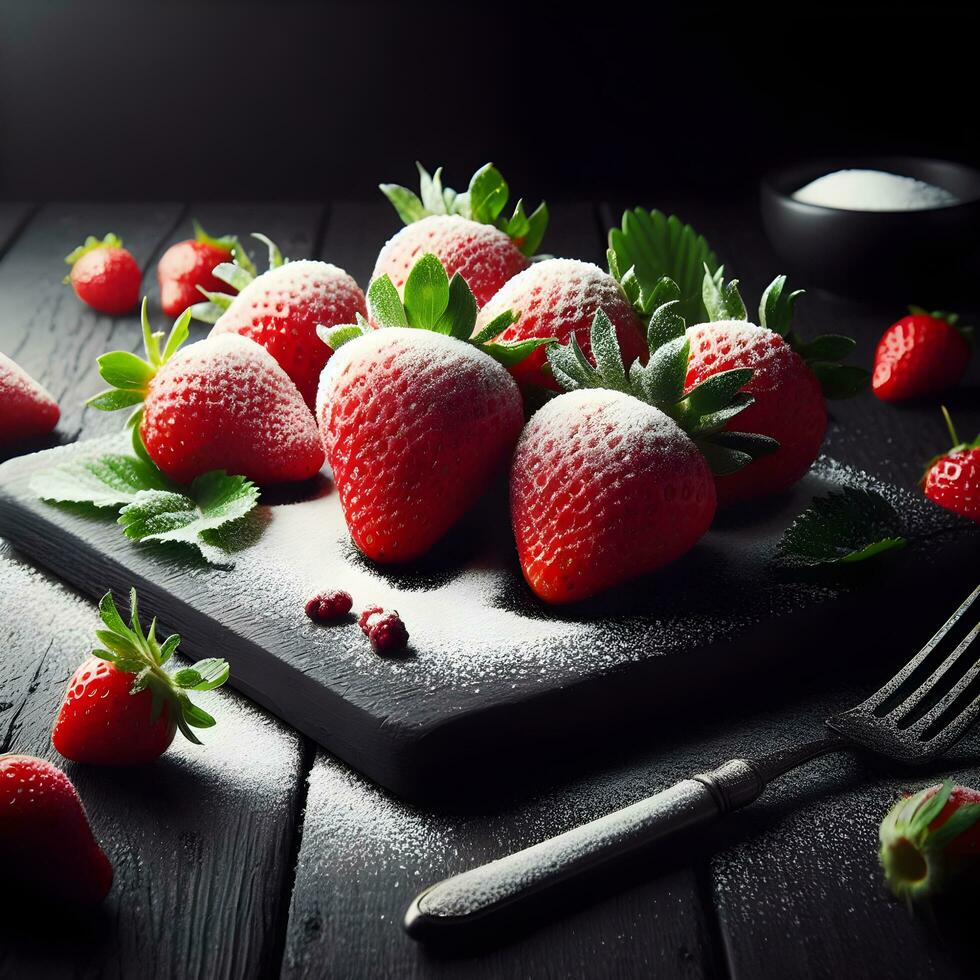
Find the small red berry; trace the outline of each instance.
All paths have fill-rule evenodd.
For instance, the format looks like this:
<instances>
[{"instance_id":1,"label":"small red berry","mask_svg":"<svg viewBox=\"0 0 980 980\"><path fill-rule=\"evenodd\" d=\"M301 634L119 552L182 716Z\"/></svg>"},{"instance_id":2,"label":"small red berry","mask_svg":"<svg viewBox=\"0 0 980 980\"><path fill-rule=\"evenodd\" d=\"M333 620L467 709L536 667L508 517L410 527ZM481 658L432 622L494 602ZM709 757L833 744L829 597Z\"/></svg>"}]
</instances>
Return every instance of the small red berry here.
<instances>
[{"instance_id":1,"label":"small red berry","mask_svg":"<svg viewBox=\"0 0 980 980\"><path fill-rule=\"evenodd\" d=\"M326 622L335 621L347 615L352 607L352 598L349 593L341 590L328 590L311 597L305 604L306 615L315 622Z\"/></svg>"},{"instance_id":2,"label":"small red berry","mask_svg":"<svg viewBox=\"0 0 980 980\"><path fill-rule=\"evenodd\" d=\"M359 626L368 637L375 652L381 655L394 655L404 650L408 642L409 634L397 611L373 606L364 610L359 619Z\"/></svg>"},{"instance_id":3,"label":"small red berry","mask_svg":"<svg viewBox=\"0 0 980 980\"><path fill-rule=\"evenodd\" d=\"M368 621L372 616L383 613L383 607L375 605L365 607L358 620L358 624L361 630L367 635L370 631Z\"/></svg>"}]
</instances>

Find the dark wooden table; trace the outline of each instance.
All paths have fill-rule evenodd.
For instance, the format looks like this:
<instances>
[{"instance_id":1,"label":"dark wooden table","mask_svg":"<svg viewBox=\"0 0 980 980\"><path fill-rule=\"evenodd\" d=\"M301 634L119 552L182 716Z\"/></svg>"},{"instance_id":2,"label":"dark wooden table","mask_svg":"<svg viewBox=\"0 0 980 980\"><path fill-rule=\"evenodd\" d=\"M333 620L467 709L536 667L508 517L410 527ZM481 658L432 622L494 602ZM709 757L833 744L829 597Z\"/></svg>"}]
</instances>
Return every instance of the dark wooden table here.
<instances>
[{"instance_id":1,"label":"dark wooden table","mask_svg":"<svg viewBox=\"0 0 980 980\"><path fill-rule=\"evenodd\" d=\"M93 824L116 868L114 891L98 913L53 922L13 903L0 921L0 976L64 976L511 977L952 977L976 974L976 931L952 913L933 922L913 919L884 889L876 858L876 826L900 789L925 785L946 774L977 784L980 739L972 735L935 773L884 772L853 756L824 759L780 782L756 805L687 847L622 866L566 905L563 915L535 922L507 941L466 955L427 951L406 938L399 923L410 896L425 884L629 803L733 755L786 744L814 728L823 716L874 689L881 667L855 649L847 675L813 666L766 683L756 698L740 706L692 705L686 724L650 722L650 735L610 752L583 751L576 765L552 771L533 791L449 813L424 812L398 802L233 691L210 695L219 722L202 750L180 741L160 761L140 771L120 772L64 764L50 746L50 726L68 676L89 649L97 612L91 604L0 542L0 750L39 754L65 766L87 805ZM320 256L343 266L366 284L375 253L397 224L386 203L365 204L0 204L0 348L46 385L63 407L58 439L66 442L114 430L119 420L82 408L82 399L100 389L94 358L109 348L139 349L138 317L106 318L84 308L62 282L62 257L88 234L118 233L145 269L145 287L156 307L155 261L170 243L188 235L192 215L215 233L265 231L292 257ZM936 398L896 409L867 396L834 406L827 448L840 458L904 485L914 485L924 460L947 445ZM720 206L653 195L649 202L682 215L707 235L753 301L779 267L763 238L753 203ZM804 329L854 334L865 364L882 329L917 297L898 295L892 308L871 309L827 296L809 294L799 306ZM603 261L605 229L620 206L558 203L546 246L552 253ZM947 398L965 435L980 429L980 372L976 358L966 384ZM896 616L916 596L896 595ZM910 654L926 637L908 636ZM847 645L847 623L840 623L839 643Z\"/></svg>"}]
</instances>

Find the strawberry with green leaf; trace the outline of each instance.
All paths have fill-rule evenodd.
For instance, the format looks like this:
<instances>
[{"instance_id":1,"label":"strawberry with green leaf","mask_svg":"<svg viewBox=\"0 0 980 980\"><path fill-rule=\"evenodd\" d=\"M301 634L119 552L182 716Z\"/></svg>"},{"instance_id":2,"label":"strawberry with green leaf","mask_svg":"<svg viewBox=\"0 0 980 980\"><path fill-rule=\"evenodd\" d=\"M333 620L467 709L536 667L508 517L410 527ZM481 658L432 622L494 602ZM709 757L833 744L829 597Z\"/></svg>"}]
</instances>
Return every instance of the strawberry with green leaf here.
<instances>
[{"instance_id":1,"label":"strawberry with green leaf","mask_svg":"<svg viewBox=\"0 0 980 980\"><path fill-rule=\"evenodd\" d=\"M175 317L194 304L200 302L202 292L221 291L227 288L226 283L216 277L213 271L218 265L236 260L241 267L255 273L255 268L235 235L215 237L208 234L198 222L193 221L195 237L175 243L166 250L158 262L157 271L162 312L166 315Z\"/></svg>"},{"instance_id":2,"label":"strawberry with green leaf","mask_svg":"<svg viewBox=\"0 0 980 980\"><path fill-rule=\"evenodd\" d=\"M267 350L298 388L312 412L320 375L331 353L319 340L317 326L331 327L352 322L366 311L364 294L353 278L342 269L322 261L285 259L277 245L264 235L252 235L266 244L269 251L269 268L259 276L244 253L236 253L235 261L215 266L214 276L238 294L202 290L208 301L191 306L192 316L215 325L209 336L236 335L248 338Z\"/></svg>"},{"instance_id":3,"label":"strawberry with green leaf","mask_svg":"<svg viewBox=\"0 0 980 980\"><path fill-rule=\"evenodd\" d=\"M90 235L83 244L72 251L64 260L72 269L63 281L71 285L80 300L97 311L111 315L128 314L138 303L142 273L132 254L125 248L117 235L109 233L102 240Z\"/></svg>"},{"instance_id":4,"label":"strawberry with green leaf","mask_svg":"<svg viewBox=\"0 0 980 980\"><path fill-rule=\"evenodd\" d=\"M830 334L805 343L792 328L792 307L802 291L786 292L784 275L776 278L763 293L759 311L761 326L750 323L735 280L725 283L723 267L713 272L705 265L703 283L703 301L711 321L688 327L691 355L686 384L690 388L720 371L749 367L754 373L747 390L755 401L739 419L739 428L771 437L779 443L780 450L748 469L718 478L718 502L724 504L757 498L787 489L804 475L819 453L825 434L827 417L825 399L848 397L861 391L868 385L868 371L841 363L855 346L852 339Z\"/></svg>"},{"instance_id":5,"label":"strawberry with green leaf","mask_svg":"<svg viewBox=\"0 0 980 980\"><path fill-rule=\"evenodd\" d=\"M925 496L941 506L974 521L980 522L980 433L972 442L963 441L959 438L947 409L943 405L942 410L952 444L951 448L930 460L922 482Z\"/></svg>"},{"instance_id":6,"label":"strawberry with green leaf","mask_svg":"<svg viewBox=\"0 0 980 980\"><path fill-rule=\"evenodd\" d=\"M166 476L183 485L210 471L223 470L262 485L307 479L317 474L323 463L323 452L313 418L297 388L266 348L236 333L222 333L183 347L189 333L190 310L183 311L164 343L162 333L152 333L143 301L142 319L145 360L128 351L114 351L98 358L100 375L112 387L87 401L93 408L109 411L135 406L128 423L133 429L136 452L145 453Z\"/></svg>"},{"instance_id":7,"label":"strawberry with green leaf","mask_svg":"<svg viewBox=\"0 0 980 980\"><path fill-rule=\"evenodd\" d=\"M716 496L712 473L729 474L778 449L772 438L727 429L753 404L746 390L753 373L744 367L717 373L691 389L684 388L691 345L677 309L681 295L677 285L665 279L655 291L656 306L649 327L650 360L625 365L612 322L601 309L594 317L590 344L595 366L586 357L574 333L566 345L549 347L547 356L555 379L566 392L546 403L527 423L514 454L510 477L512 524L523 574L534 593L550 604L577 602L665 566L685 554L707 530L715 514Z\"/></svg>"},{"instance_id":8,"label":"strawberry with green leaf","mask_svg":"<svg viewBox=\"0 0 980 980\"><path fill-rule=\"evenodd\" d=\"M518 201L509 217L505 213L510 189L499 171L489 162L475 172L465 192L459 193L442 185L442 167L431 175L417 163L421 181L420 195L395 184L381 184L380 189L391 202L406 226L384 245L378 257L372 279L387 275L400 293L417 260L425 253L435 254L450 276L459 273L465 279L479 306L485 305L507 280L526 268L540 245L548 222L548 211L544 202L527 215L522 199Z\"/></svg>"},{"instance_id":9,"label":"strawberry with green leaf","mask_svg":"<svg viewBox=\"0 0 980 980\"><path fill-rule=\"evenodd\" d=\"M939 894L958 876L970 869L976 870L980 856L980 791L969 787L953 785L951 779L941 784L904 796L889 811L879 827L879 857L887 883L894 894L912 905L932 898Z\"/></svg>"},{"instance_id":10,"label":"strawberry with green leaf","mask_svg":"<svg viewBox=\"0 0 980 980\"><path fill-rule=\"evenodd\" d=\"M176 633L158 642L155 617L145 633L139 620L136 591L130 590L130 626L125 625L109 592L103 597L98 607L105 628L95 631L100 645L72 676L53 729L52 742L60 754L76 762L110 766L142 765L154 760L169 747L178 729L191 743L202 744L193 730L214 727L215 718L189 700L188 691L209 691L224 684L230 672L226 661L211 657L171 673L164 669L181 641Z\"/></svg>"},{"instance_id":11,"label":"strawberry with green leaf","mask_svg":"<svg viewBox=\"0 0 980 980\"><path fill-rule=\"evenodd\" d=\"M323 374L316 411L327 456L353 542L366 556L383 563L413 560L426 553L484 493L492 476L504 468L524 423L520 391L507 369L550 341L548 337L511 344L493 341L514 318L508 310L474 336L478 303L461 273L450 276L435 254L425 254L418 260L405 281L403 301L387 274L373 281L368 291L368 309L376 330L361 316L356 324L320 331L324 342L336 351Z\"/></svg>"}]
</instances>

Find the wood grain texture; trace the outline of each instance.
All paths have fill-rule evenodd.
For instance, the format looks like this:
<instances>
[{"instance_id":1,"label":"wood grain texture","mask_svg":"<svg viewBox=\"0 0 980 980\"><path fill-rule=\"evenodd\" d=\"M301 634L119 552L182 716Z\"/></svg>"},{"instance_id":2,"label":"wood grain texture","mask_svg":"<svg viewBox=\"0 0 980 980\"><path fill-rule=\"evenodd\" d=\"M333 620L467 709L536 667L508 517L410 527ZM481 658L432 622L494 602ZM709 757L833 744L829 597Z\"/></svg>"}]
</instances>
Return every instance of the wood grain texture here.
<instances>
[{"instance_id":1,"label":"wood grain texture","mask_svg":"<svg viewBox=\"0 0 980 980\"><path fill-rule=\"evenodd\" d=\"M118 772L66 763L50 746L50 728L67 679L90 647L97 616L92 605L27 565L18 554L0 542L0 647L5 668L0 679L0 750L41 755L64 767L79 789L96 832L116 868L114 887L102 910L54 933L46 922L13 912L0 923L0 976L155 976L262 977L277 970L308 759L301 736L229 690L203 696L220 724L206 735L204 749L179 741L158 762L135 772ZM110 319L86 310L60 281L59 263L71 241L89 231L116 230L144 264L151 300L156 297L155 264L162 247L191 233L189 226L174 227L178 206L90 207L78 208L45 208L0 264L0 331L38 375L59 392L69 421L62 425L61 437L119 427L122 420L77 408L99 383L91 369L96 355L113 345L137 350L140 330L134 318ZM267 230L293 256L310 255L320 232L323 208L296 204L283 206L220 205L193 209L207 226L235 231ZM212 651L184 646L185 652L200 657ZM71 350L70 338L81 338L82 351ZM51 358L51 350L69 350L67 357ZM30 313L32 297L37 297L40 310Z\"/></svg>"},{"instance_id":2,"label":"wood grain texture","mask_svg":"<svg viewBox=\"0 0 980 980\"><path fill-rule=\"evenodd\" d=\"M153 764L129 771L77 765L61 758L50 744L50 729L70 674L91 649L98 616L92 605L17 559L6 545L0 545L0 646L4 667L0 681L0 751L39 755L62 767L74 782L86 806L95 833L113 864L116 875L111 893L97 913L60 920L57 930L34 908L7 908L0 918L0 977L80 976L217 977L263 977L278 964L280 920L288 892L291 850L305 770L300 736L229 690L200 695L200 704L217 717L218 725L203 735L203 748L178 738L168 752ZM144 603L144 616L156 611Z\"/></svg>"}]
</instances>

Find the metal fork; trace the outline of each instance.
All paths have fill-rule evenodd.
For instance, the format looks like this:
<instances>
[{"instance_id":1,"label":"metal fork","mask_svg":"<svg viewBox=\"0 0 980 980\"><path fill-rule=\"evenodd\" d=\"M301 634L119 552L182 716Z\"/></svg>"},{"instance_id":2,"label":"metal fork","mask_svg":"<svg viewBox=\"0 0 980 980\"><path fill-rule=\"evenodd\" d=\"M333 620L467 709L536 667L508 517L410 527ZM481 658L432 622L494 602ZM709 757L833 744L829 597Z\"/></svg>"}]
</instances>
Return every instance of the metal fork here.
<instances>
[{"instance_id":1,"label":"metal fork","mask_svg":"<svg viewBox=\"0 0 980 980\"><path fill-rule=\"evenodd\" d=\"M717 818L754 801L770 781L815 758L837 751L860 749L908 765L927 764L948 750L980 715L980 659L967 653L980 631L979 621L935 667L949 633L965 616L980 594L979 585L920 652L866 702L825 720L830 731L822 737L795 747L756 757L730 760L713 770L679 782L653 796L530 847L432 885L415 897L406 913L404 927L411 937L424 942L458 938L490 928L520 913L529 902L605 862Z\"/></svg>"}]
</instances>

